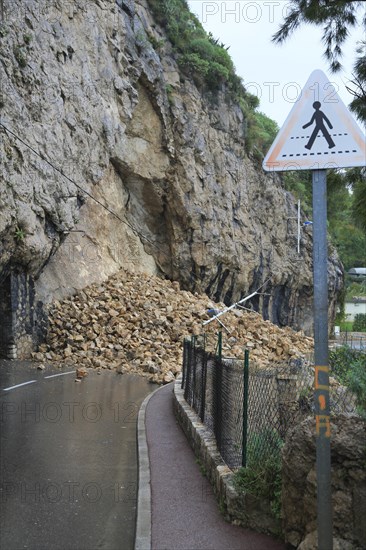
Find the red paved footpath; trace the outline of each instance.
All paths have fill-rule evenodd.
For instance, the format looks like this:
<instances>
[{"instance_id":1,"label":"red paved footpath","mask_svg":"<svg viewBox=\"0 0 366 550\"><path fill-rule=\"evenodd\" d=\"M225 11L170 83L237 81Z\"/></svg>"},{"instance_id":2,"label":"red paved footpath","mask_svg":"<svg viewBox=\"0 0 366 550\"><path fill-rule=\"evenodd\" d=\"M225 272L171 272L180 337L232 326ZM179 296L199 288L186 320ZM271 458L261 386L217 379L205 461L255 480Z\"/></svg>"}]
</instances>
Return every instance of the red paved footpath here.
<instances>
[{"instance_id":1,"label":"red paved footpath","mask_svg":"<svg viewBox=\"0 0 366 550\"><path fill-rule=\"evenodd\" d=\"M146 409L146 430L151 473L152 539L152 550L285 550L284 544L268 536L256 533L247 529L227 523L222 517L210 483L201 473L193 452L183 432L175 419L173 408L173 384L169 384L158 391L151 397Z\"/></svg>"}]
</instances>

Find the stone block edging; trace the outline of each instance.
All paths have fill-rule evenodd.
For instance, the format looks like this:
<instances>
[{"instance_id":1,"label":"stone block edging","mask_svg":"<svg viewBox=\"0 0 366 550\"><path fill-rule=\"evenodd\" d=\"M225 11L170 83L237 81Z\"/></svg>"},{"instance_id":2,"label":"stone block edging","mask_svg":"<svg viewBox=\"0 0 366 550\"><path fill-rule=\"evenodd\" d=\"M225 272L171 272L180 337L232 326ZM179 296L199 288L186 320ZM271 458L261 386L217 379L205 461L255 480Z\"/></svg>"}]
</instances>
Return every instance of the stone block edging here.
<instances>
[{"instance_id":1,"label":"stone block edging","mask_svg":"<svg viewBox=\"0 0 366 550\"><path fill-rule=\"evenodd\" d=\"M249 528L262 533L278 536L281 531L281 522L272 516L268 502L249 494L240 494L236 491L233 481L234 473L223 460L217 448L216 441L212 434L205 426L197 415L184 399L184 391L181 387L182 374L174 382L174 397L173 401L175 415L189 442L199 462L201 467L211 484L225 518L233 523Z\"/></svg>"}]
</instances>

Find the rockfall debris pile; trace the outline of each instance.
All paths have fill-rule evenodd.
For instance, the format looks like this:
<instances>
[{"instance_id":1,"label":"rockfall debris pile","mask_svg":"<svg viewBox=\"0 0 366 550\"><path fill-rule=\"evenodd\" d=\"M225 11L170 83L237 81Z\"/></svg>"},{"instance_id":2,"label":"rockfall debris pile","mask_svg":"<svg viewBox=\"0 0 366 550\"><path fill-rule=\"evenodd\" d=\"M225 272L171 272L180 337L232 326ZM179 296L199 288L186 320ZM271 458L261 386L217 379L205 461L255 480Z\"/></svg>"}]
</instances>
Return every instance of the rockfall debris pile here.
<instances>
[{"instance_id":1,"label":"rockfall debris pile","mask_svg":"<svg viewBox=\"0 0 366 550\"><path fill-rule=\"evenodd\" d=\"M55 362L62 366L68 365L80 368L115 369L119 372L139 373L158 383L169 383L181 371L183 339L189 335L203 333L202 323L209 318L207 312L209 308L224 309L224 304L215 304L207 296L194 294L180 289L179 284L153 276L121 271L102 284L93 285L79 292L72 297L61 302L55 301L49 309L49 328L47 340L34 355L34 359L41 362ZM243 347L249 347L251 360L260 367L302 356L312 351L313 340L288 328L280 328L255 313L237 309L229 312L221 318L230 332L224 331L224 356L243 357ZM221 328L216 320L205 327L213 342L215 333Z\"/></svg>"}]
</instances>

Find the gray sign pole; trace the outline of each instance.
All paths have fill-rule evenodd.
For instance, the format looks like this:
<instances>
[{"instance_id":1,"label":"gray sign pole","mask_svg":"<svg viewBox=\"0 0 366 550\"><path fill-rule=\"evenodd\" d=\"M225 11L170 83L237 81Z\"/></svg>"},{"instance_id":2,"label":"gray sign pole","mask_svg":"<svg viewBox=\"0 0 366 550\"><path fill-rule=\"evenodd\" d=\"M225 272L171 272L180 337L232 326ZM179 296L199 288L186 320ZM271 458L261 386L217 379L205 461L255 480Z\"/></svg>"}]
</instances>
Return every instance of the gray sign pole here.
<instances>
[{"instance_id":1,"label":"gray sign pole","mask_svg":"<svg viewBox=\"0 0 366 550\"><path fill-rule=\"evenodd\" d=\"M329 387L328 336L328 309L327 254L327 203L326 170L314 170L312 174L313 192L313 266L314 288L314 307L315 375L314 391L316 423L316 464L317 486L318 536L318 550L333 550L331 487L330 419Z\"/></svg>"},{"instance_id":2,"label":"gray sign pole","mask_svg":"<svg viewBox=\"0 0 366 550\"><path fill-rule=\"evenodd\" d=\"M330 102L329 97L330 82L322 70L315 70L310 75L301 93L263 161L263 169L270 172L313 170L313 237L314 315L315 365L315 379L314 390L316 425L316 462L318 513L318 550L332 550L331 460L328 343L327 227L326 180L326 167L332 164L338 168L365 166L366 138L335 91Z\"/></svg>"}]
</instances>

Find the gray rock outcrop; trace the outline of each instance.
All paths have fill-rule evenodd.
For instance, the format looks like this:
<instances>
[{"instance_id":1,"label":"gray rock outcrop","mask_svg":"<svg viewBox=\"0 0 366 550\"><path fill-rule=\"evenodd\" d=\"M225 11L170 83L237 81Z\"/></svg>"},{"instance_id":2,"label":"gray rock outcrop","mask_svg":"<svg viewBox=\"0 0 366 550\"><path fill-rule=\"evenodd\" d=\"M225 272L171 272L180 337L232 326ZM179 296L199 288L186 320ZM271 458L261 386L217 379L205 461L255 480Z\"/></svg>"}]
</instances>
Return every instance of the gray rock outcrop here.
<instances>
[{"instance_id":1,"label":"gray rock outcrop","mask_svg":"<svg viewBox=\"0 0 366 550\"><path fill-rule=\"evenodd\" d=\"M312 317L311 234L303 232L300 257L296 252L296 207L292 196L284 191L277 176L267 176L245 152L245 122L242 111L220 91L215 97L201 93L190 78L181 74L166 36L155 23L145 0L81 0L66 3L58 0L5 0L0 46L1 186L0 209L0 273L3 279L12 269L24 272L36 278L36 291L41 302L62 298L91 283L102 281L122 267L153 274L158 273L179 281L183 288L206 293L217 301L233 302L269 280L265 295L252 299L252 306L275 323L310 330ZM333 316L337 294L342 285L342 266L333 252L328 263L330 312Z\"/></svg>"},{"instance_id":2,"label":"gray rock outcrop","mask_svg":"<svg viewBox=\"0 0 366 550\"><path fill-rule=\"evenodd\" d=\"M365 467L366 437L366 421L360 417L347 415L339 415L331 419L332 498L334 548L338 550L360 550L366 547L365 509L366 503L366 471ZM282 505L283 529L286 542L302 550L317 550L317 507L315 457L315 419L308 418L295 428L288 437L283 452L283 478Z\"/></svg>"}]
</instances>

